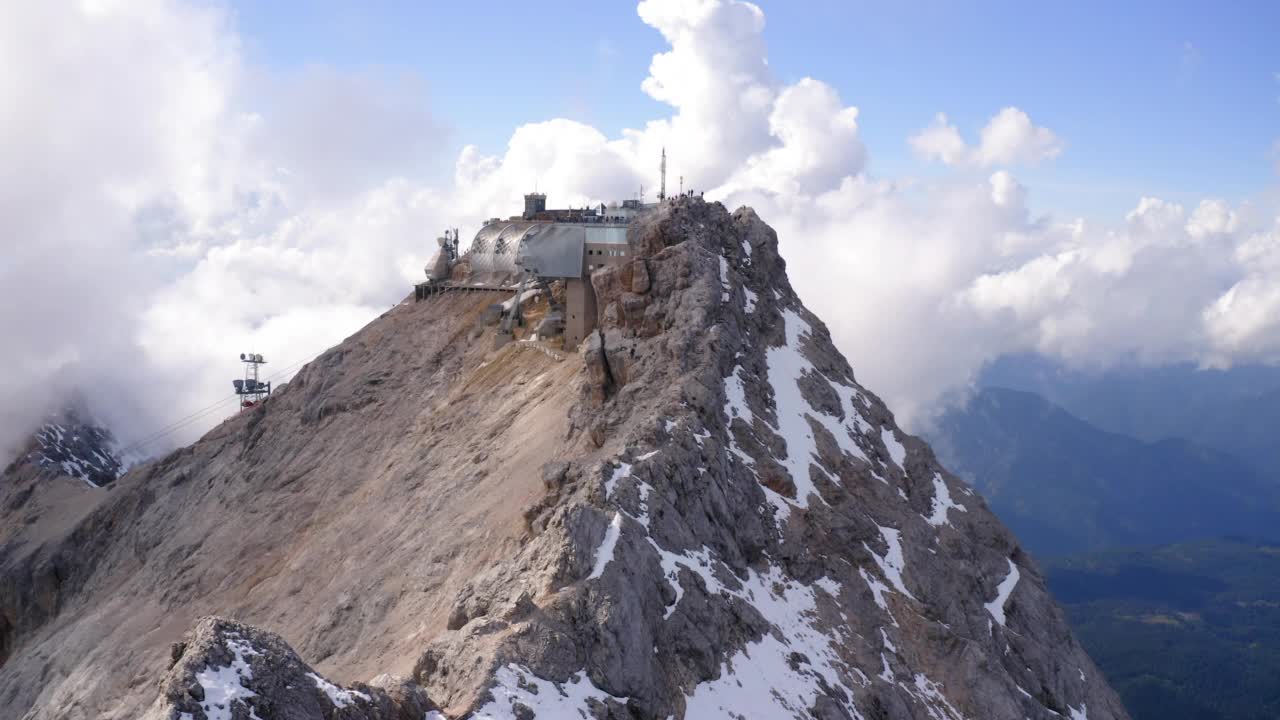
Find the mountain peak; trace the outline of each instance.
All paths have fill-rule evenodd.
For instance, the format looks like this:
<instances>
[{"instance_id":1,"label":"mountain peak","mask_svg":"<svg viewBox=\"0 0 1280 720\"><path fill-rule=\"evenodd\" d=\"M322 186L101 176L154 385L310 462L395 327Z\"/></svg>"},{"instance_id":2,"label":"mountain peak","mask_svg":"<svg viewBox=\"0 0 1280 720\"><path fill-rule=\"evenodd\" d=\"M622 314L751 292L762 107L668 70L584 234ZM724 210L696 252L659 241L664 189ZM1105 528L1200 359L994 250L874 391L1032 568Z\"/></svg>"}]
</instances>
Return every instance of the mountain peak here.
<instances>
[{"instance_id":1,"label":"mountain peak","mask_svg":"<svg viewBox=\"0 0 1280 720\"><path fill-rule=\"evenodd\" d=\"M80 480L92 488L99 488L114 482L140 460L138 453L131 451L119 442L109 428L93 418L80 402L73 401L57 412L51 413L31 435L18 457L11 465L11 470L20 465L32 466L39 474L62 476Z\"/></svg>"},{"instance_id":2,"label":"mountain peak","mask_svg":"<svg viewBox=\"0 0 1280 720\"><path fill-rule=\"evenodd\" d=\"M387 673L405 676L448 718L820 717L831 718L1128 717L1066 627L1034 563L966 485L939 466L927 445L899 429L885 404L859 384L825 328L792 291L774 232L753 213L682 196L641 215L628 229L629 260L592 272L597 325L577 349L527 337L495 347L484 320L495 296L484 292L444 292L401 304L307 366L265 404L231 418L197 443L124 478L108 501L68 535L0 568L40 568L40 557L62 557L57 607L99 600L95 613L21 613L35 598L10 598L12 658L0 670L0 695L35 707L39 657L54 655L69 668L32 716L52 718L74 701L129 715L153 700L134 679L163 673L168 635L210 610L281 633L336 688ZM269 669L245 674L225 650L177 665L165 678L153 717L211 717L190 694L209 696L203 673L235 672L248 692L225 702L245 714L275 706ZM93 648L105 646L121 659L88 696L72 677L95 667ZM152 626L163 616L165 632L144 633L130 624Z\"/></svg>"}]
</instances>

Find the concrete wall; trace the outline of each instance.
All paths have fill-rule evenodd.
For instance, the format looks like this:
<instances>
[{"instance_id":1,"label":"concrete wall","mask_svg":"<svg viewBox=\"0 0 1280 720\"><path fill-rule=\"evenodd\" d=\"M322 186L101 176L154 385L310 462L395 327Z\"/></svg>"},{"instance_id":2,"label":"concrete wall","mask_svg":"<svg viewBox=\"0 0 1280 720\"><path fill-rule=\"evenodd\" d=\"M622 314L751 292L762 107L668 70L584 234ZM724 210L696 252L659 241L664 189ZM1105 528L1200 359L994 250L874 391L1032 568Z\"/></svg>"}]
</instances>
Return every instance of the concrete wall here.
<instances>
[{"instance_id":1,"label":"concrete wall","mask_svg":"<svg viewBox=\"0 0 1280 720\"><path fill-rule=\"evenodd\" d=\"M589 275L584 278L571 278L566 280L566 311L564 337L566 351L573 351L596 326L597 314L595 293Z\"/></svg>"},{"instance_id":2,"label":"concrete wall","mask_svg":"<svg viewBox=\"0 0 1280 720\"><path fill-rule=\"evenodd\" d=\"M591 272L606 265L622 265L627 263L630 258L628 245L593 243L588 242L585 246L583 272L584 276L589 277Z\"/></svg>"}]
</instances>

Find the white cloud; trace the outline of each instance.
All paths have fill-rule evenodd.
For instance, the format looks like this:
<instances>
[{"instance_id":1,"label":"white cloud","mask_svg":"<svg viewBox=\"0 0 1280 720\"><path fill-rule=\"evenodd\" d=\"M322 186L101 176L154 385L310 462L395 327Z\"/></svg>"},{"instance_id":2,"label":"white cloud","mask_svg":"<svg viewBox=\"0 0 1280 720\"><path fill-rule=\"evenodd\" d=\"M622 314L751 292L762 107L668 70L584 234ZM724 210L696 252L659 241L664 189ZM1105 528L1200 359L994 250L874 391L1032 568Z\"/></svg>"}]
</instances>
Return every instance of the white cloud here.
<instances>
[{"instance_id":1,"label":"white cloud","mask_svg":"<svg viewBox=\"0 0 1280 720\"><path fill-rule=\"evenodd\" d=\"M1229 234L1235 232L1239 226L1239 219L1225 201L1216 199L1204 199L1197 207L1188 220L1186 226L1186 231L1192 238L1201 239Z\"/></svg>"},{"instance_id":2,"label":"white cloud","mask_svg":"<svg viewBox=\"0 0 1280 720\"><path fill-rule=\"evenodd\" d=\"M418 250L429 241L431 195L387 180L427 157L436 129L412 80L315 68L278 78L244 67L228 16L212 6L150 0L130 3L21 3L0 10L0 130L0 230L15 241L4 250L0 281L19 301L0 309L10 370L0 380L0 460L68 387L85 387L89 405L129 441L228 394L237 354L254 346L281 363L332 344L400 296L422 262ZM186 440L221 416L212 414L181 437Z\"/></svg>"},{"instance_id":3,"label":"white cloud","mask_svg":"<svg viewBox=\"0 0 1280 720\"><path fill-rule=\"evenodd\" d=\"M776 96L769 117L770 134L776 141L776 145L758 154L747 156L742 168L715 192L724 193L743 187L768 189L774 192L801 195L823 190L839 182L842 177L860 171L865 161L865 150L858 134L858 108L843 106L834 88L810 78L804 78L795 85L785 88Z\"/></svg>"},{"instance_id":4,"label":"white cloud","mask_svg":"<svg viewBox=\"0 0 1280 720\"><path fill-rule=\"evenodd\" d=\"M949 123L947 116L942 112L936 116L933 124L908 139L916 154L924 159L941 162L948 165L960 164L970 156L970 151L956 127Z\"/></svg>"},{"instance_id":5,"label":"white cloud","mask_svg":"<svg viewBox=\"0 0 1280 720\"><path fill-rule=\"evenodd\" d=\"M1024 188L1009 171L1001 170L993 174L990 179L992 191L991 197L993 202L998 206L1013 209L1025 209L1026 192Z\"/></svg>"},{"instance_id":6,"label":"white cloud","mask_svg":"<svg viewBox=\"0 0 1280 720\"><path fill-rule=\"evenodd\" d=\"M1157 198L1142 198L1124 222L1111 227L1031 215L1027 189L1007 167L1056 158L1063 142L1013 106L998 112L969 147L944 115L910 141L920 155L967 170L931 182L872 177L859 131L860 112L819 79L782 83L769 71L760 9L732 0L644 0L637 13L672 45L653 59L642 91L671 107L671 113L612 138L584 123L555 119L520 125L498 157L467 146L456 159L452 179L433 183L419 176L441 131L415 79L314 68L284 78L244 66L234 30L223 15L204 7L156 0L146 4L63 7L36 3L7 6L0 21L0 106L24 111L0 114L0 230L22 242L6 250L0 278L25 300L0 311L0 325L10 342L10 371L1 382L0 442L15 438L40 410L27 391L50 379L93 386L99 405L131 408L119 426L140 433L199 408L228 388L236 353L252 348L272 357L275 370L337 341L408 293L439 227L460 225L466 235L484 218L509 213L534 182L560 205L631 197L643 182L653 198L657 153L667 147L673 174L728 205L751 204L778 229L792 282L829 327L861 378L909 421L923 417L943 395L965 386L984 363L1005 352L1036 350L1078 363L1279 360L1280 246L1275 197L1235 206L1210 198L1191 211ZM120 392L141 382L149 393ZM212 415L180 439L213 423Z\"/></svg>"},{"instance_id":7,"label":"white cloud","mask_svg":"<svg viewBox=\"0 0 1280 720\"><path fill-rule=\"evenodd\" d=\"M1034 124L1026 113L1015 107L1007 107L996 113L981 131L978 145L972 148L966 144L956 126L950 124L945 114L938 114L932 124L909 138L908 142L919 157L926 160L941 162L948 165L969 165L979 167L1022 165L1033 165L1059 157L1063 148L1063 141L1049 129Z\"/></svg>"}]
</instances>

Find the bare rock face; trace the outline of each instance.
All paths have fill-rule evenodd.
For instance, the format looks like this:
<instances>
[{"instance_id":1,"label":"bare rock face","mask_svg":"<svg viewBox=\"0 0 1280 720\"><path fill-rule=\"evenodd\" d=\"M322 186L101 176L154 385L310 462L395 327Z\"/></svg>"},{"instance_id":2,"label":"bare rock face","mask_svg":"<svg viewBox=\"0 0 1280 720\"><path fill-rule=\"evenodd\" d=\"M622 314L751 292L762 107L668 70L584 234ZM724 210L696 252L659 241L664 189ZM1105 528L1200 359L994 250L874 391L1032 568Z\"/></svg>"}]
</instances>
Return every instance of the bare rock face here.
<instances>
[{"instance_id":1,"label":"bare rock face","mask_svg":"<svg viewBox=\"0 0 1280 720\"><path fill-rule=\"evenodd\" d=\"M884 404L859 384L822 323L802 306L788 281L774 232L752 212L681 197L644 216L628 232L636 262L594 274L601 326L579 354L560 360L511 343L498 351L473 332L487 300L447 294L396 308L309 366L262 407L228 421L200 442L119 481L114 496L67 533L0 559L2 577L57 559L57 601L40 621L11 622L11 656L0 668L0 701L31 717L134 717L149 704L154 717L213 720L191 679L243 665L253 671L229 718L314 717L402 716L406 707L432 718L1001 718L1127 718L1116 697L1069 632L1034 563L967 485L940 467L927 445L899 429ZM166 675L167 640L210 610L279 631L324 675L370 698L339 709L282 641L244 625L205 619ZM21 589L0 606L0 617L15 618L36 600ZM406 676L397 692L357 683L385 672ZM146 629L126 620L142 612Z\"/></svg>"},{"instance_id":2,"label":"bare rock face","mask_svg":"<svg viewBox=\"0 0 1280 720\"><path fill-rule=\"evenodd\" d=\"M556 505L542 532L499 572L479 580L475 592L501 597L524 587L540 610L516 622L495 614L475 618L434 641L417 679L451 705L460 687L451 680L486 656L491 686L470 708L480 716L564 716L577 709L596 717L1044 718L1061 717L1124 718L1120 703L1071 636L1034 565L971 490L939 466L926 444L901 432L880 400L859 385L820 321L801 305L787 282L774 233L747 208L733 214L695 200L675 202L650 215L631 237L632 247L646 258L649 283L642 297L606 270L594 277L603 325L587 359L626 379L606 401L578 404L570 416L576 429L610 428L605 460L584 464L585 481ZM538 683L559 687L550 705Z\"/></svg>"}]
</instances>

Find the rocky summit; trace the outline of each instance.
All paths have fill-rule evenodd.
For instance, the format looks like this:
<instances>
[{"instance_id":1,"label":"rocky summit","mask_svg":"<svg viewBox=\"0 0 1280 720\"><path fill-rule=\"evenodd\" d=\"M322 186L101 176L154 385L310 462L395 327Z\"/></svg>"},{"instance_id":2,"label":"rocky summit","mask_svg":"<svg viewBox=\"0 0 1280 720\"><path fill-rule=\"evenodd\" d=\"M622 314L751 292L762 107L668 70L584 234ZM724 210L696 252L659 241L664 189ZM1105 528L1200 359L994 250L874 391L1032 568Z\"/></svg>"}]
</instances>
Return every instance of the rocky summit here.
<instances>
[{"instance_id":1,"label":"rocky summit","mask_svg":"<svg viewBox=\"0 0 1280 720\"><path fill-rule=\"evenodd\" d=\"M49 477L60 476L79 480L94 488L102 487L111 483L141 459L139 450L123 446L103 424L89 419L87 412L78 406L82 403L76 402L59 412L52 415L34 432L17 458L5 472L10 475L17 473L23 464L28 473Z\"/></svg>"},{"instance_id":2,"label":"rocky summit","mask_svg":"<svg viewBox=\"0 0 1280 720\"><path fill-rule=\"evenodd\" d=\"M575 350L528 338L496 347L488 324L493 293L443 292L399 305L306 367L266 403L230 418L192 446L133 470L104 491L72 520L8 537L0 554L0 706L3 717L177 720L369 718L769 718L982 720L1127 718L1115 695L1072 636L1036 565L970 488L938 464L928 445L902 431L880 399L859 384L821 321L804 307L790 285L774 232L752 212L681 196L640 217L627 231L633 261L593 273L599 327Z\"/></svg>"}]
</instances>

